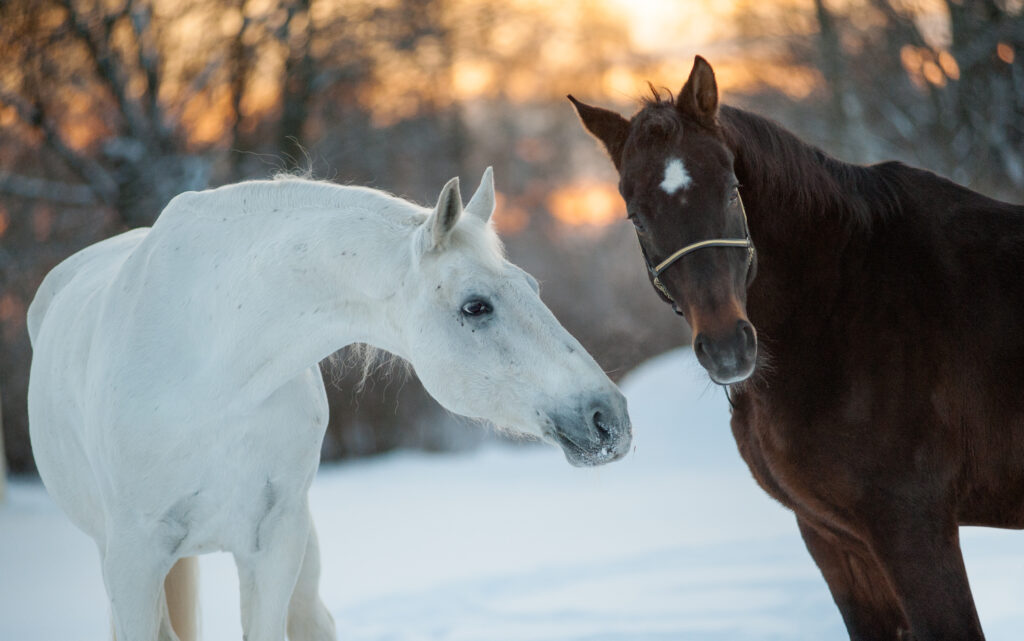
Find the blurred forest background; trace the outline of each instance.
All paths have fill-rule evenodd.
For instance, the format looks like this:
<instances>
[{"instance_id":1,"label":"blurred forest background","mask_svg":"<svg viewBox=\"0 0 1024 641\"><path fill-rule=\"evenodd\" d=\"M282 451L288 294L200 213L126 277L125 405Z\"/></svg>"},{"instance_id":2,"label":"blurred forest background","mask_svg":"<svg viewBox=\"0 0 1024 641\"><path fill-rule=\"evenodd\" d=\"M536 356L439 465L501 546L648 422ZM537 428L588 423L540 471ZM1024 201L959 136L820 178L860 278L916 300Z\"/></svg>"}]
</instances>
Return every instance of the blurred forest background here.
<instances>
[{"instance_id":1,"label":"blurred forest background","mask_svg":"<svg viewBox=\"0 0 1024 641\"><path fill-rule=\"evenodd\" d=\"M543 299L616 379L651 355L687 342L687 329L650 289L616 190L612 166L577 122L566 93L631 114L649 82L678 91L697 52L714 64L725 101L767 114L846 161L869 162L893 158L928 168L997 198L1024 202L1024 0L451 0L0 0L0 397L8 462L15 473L32 471L25 400L31 352L25 327L26 308L46 271L80 248L131 227L151 224L169 198L180 192L296 169L339 182L370 185L431 205L447 178L461 174L464 185L475 185L485 165L494 165L500 198L496 221L512 259L540 278ZM324 458L360 456L402 447L445 449L468 447L485 433L450 417L427 397L414 378L379 372L360 394L353 390L358 373L327 365L332 407Z\"/></svg>"}]
</instances>

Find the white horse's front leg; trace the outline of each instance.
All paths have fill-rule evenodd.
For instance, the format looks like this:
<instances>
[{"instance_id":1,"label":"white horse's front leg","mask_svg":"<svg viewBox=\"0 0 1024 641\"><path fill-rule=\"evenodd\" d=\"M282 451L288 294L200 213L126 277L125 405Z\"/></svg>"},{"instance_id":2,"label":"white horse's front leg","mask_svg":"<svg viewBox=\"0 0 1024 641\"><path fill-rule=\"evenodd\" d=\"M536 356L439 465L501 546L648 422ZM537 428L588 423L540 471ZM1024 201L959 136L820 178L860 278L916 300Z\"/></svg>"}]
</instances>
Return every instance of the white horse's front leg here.
<instances>
[{"instance_id":1,"label":"white horse's front leg","mask_svg":"<svg viewBox=\"0 0 1024 641\"><path fill-rule=\"evenodd\" d=\"M308 510L304 501L300 506L280 511L275 509L263 519L257 527L254 550L234 554L239 573L242 622L245 641L283 641L285 637L288 606L300 572L309 534Z\"/></svg>"},{"instance_id":2,"label":"white horse's front leg","mask_svg":"<svg viewBox=\"0 0 1024 641\"><path fill-rule=\"evenodd\" d=\"M178 639L167 626L161 626L161 621L165 616L163 581L173 561L169 556L154 552L151 538L140 532L113 532L108 539L102 562L104 581L110 601L116 640L121 641L153 641L159 638Z\"/></svg>"},{"instance_id":3,"label":"white horse's front leg","mask_svg":"<svg viewBox=\"0 0 1024 641\"><path fill-rule=\"evenodd\" d=\"M320 563L318 540L311 515L309 515L309 531L301 570L290 601L287 626L289 641L335 641L336 633L334 621L319 595Z\"/></svg>"}]
</instances>

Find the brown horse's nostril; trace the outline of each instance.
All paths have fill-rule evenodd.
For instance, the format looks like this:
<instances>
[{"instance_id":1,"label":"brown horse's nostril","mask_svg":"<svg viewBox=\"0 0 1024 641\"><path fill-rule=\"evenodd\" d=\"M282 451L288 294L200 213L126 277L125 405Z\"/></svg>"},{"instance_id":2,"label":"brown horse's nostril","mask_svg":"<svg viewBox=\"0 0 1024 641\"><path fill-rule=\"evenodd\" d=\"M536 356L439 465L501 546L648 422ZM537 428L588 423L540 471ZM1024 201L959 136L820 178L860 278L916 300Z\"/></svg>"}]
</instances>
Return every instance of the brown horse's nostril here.
<instances>
[{"instance_id":1,"label":"brown horse's nostril","mask_svg":"<svg viewBox=\"0 0 1024 641\"><path fill-rule=\"evenodd\" d=\"M703 363L709 356L707 352L707 341L704 334L698 334L694 340L693 347L694 352L699 361Z\"/></svg>"},{"instance_id":2,"label":"brown horse's nostril","mask_svg":"<svg viewBox=\"0 0 1024 641\"><path fill-rule=\"evenodd\" d=\"M756 333L752 325L746 319L739 319L733 329L719 336L702 332L694 338L693 345L694 353L698 360L716 382L727 384L737 382L746 378L752 373L755 363L757 347Z\"/></svg>"},{"instance_id":3,"label":"brown horse's nostril","mask_svg":"<svg viewBox=\"0 0 1024 641\"><path fill-rule=\"evenodd\" d=\"M738 323L739 333L741 334L744 348L744 351L755 349L757 344L755 331L751 323L745 320L740 320Z\"/></svg>"}]
</instances>

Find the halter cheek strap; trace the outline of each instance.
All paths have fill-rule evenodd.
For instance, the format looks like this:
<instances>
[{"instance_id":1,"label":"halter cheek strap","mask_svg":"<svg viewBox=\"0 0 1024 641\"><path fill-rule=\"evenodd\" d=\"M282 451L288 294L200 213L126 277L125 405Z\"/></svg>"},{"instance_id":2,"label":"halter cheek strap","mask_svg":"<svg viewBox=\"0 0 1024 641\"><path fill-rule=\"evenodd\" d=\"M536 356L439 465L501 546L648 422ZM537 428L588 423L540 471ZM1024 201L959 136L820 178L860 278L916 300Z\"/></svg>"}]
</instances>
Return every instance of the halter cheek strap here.
<instances>
[{"instance_id":1,"label":"halter cheek strap","mask_svg":"<svg viewBox=\"0 0 1024 641\"><path fill-rule=\"evenodd\" d=\"M656 288L670 301L674 300L660 279L660 275L676 262L688 254L703 248L714 247L735 247L746 248L748 256L746 267L749 281L750 270L755 258L755 249L750 237L746 211L741 197L737 191L737 196L743 218L744 232L744 239L711 239L695 242L676 251L658 264L652 267L646 252L641 241L641 248L644 258L652 277L652 281Z\"/></svg>"}]
</instances>

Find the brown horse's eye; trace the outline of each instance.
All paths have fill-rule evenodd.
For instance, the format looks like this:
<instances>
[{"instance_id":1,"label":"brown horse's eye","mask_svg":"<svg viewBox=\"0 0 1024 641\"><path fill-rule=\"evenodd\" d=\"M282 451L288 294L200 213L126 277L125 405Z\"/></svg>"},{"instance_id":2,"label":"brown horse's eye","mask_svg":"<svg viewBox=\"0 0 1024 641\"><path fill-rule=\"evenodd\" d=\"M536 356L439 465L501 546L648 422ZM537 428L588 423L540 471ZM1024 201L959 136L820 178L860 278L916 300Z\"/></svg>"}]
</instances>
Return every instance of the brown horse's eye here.
<instances>
[{"instance_id":1,"label":"brown horse's eye","mask_svg":"<svg viewBox=\"0 0 1024 641\"><path fill-rule=\"evenodd\" d=\"M644 225L635 214L630 213L627 217L633 225L635 229L638 233L642 233L646 232L646 228Z\"/></svg>"}]
</instances>

